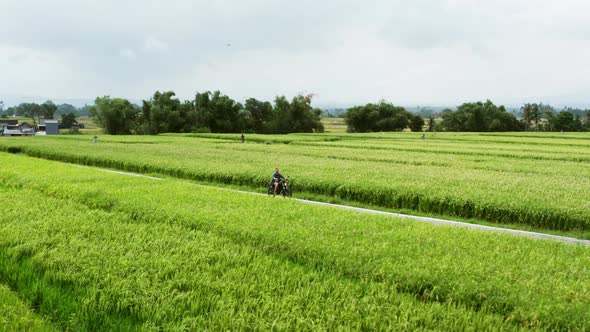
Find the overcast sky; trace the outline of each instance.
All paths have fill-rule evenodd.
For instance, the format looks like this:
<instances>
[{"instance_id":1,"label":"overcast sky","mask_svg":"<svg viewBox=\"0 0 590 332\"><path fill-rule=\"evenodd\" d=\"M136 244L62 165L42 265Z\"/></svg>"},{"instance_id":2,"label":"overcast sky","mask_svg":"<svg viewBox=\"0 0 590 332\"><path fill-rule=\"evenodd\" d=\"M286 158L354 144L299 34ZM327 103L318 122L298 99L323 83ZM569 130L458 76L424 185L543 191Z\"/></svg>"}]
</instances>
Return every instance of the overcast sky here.
<instances>
[{"instance_id":1,"label":"overcast sky","mask_svg":"<svg viewBox=\"0 0 590 332\"><path fill-rule=\"evenodd\" d=\"M270 99L279 94L317 93L316 104L354 104L385 99L402 105L450 105L489 98L498 103L517 104L526 101L543 101L558 104L590 104L590 1L582 0L489 0L323 1L241 0L237 1L157 0L0 0L0 97L12 95L37 95L58 98L93 98L100 95L147 99L155 90L174 90L181 99L191 98L195 91L217 90L241 100L250 97Z\"/></svg>"}]
</instances>

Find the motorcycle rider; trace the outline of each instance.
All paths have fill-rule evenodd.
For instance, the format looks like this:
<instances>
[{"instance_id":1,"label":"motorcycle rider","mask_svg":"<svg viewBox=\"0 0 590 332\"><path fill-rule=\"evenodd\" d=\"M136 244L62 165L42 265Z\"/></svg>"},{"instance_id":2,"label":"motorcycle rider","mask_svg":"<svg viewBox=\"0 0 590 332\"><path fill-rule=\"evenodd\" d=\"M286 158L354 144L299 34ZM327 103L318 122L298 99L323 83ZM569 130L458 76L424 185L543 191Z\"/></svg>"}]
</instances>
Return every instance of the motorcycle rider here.
<instances>
[{"instance_id":1,"label":"motorcycle rider","mask_svg":"<svg viewBox=\"0 0 590 332\"><path fill-rule=\"evenodd\" d=\"M279 168L275 168L275 170L273 174L272 173L272 178L271 183L275 184L274 185L274 193L277 194L278 188L281 181L281 179L285 179L285 177L281 174L280 173Z\"/></svg>"}]
</instances>

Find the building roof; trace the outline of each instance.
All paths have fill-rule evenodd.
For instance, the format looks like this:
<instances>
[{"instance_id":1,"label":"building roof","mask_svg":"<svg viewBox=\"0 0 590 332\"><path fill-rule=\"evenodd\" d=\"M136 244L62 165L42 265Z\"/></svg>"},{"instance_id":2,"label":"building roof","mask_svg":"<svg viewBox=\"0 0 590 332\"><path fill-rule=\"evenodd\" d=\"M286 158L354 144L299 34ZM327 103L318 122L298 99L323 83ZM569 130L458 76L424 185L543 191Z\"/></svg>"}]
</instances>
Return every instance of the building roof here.
<instances>
[{"instance_id":1,"label":"building roof","mask_svg":"<svg viewBox=\"0 0 590 332\"><path fill-rule=\"evenodd\" d=\"M43 119L42 121L41 119L41 124L59 124L59 120L47 119Z\"/></svg>"},{"instance_id":2,"label":"building roof","mask_svg":"<svg viewBox=\"0 0 590 332\"><path fill-rule=\"evenodd\" d=\"M3 123L9 125L17 125L18 123L18 119L13 119L15 120L9 119L0 119L0 123Z\"/></svg>"}]
</instances>

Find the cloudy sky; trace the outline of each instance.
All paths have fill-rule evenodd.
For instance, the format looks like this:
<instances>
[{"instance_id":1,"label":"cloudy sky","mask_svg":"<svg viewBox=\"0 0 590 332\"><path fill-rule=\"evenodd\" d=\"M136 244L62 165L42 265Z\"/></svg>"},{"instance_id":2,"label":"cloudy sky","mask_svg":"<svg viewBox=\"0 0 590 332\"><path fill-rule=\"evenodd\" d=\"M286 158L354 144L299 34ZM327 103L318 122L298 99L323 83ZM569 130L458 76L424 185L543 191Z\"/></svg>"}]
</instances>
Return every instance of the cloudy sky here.
<instances>
[{"instance_id":1,"label":"cloudy sky","mask_svg":"<svg viewBox=\"0 0 590 332\"><path fill-rule=\"evenodd\" d=\"M0 0L0 96L35 95L57 98L93 98L100 95L147 99L155 90L173 90L183 99L191 98L195 91L218 90L240 100L250 97L270 99L279 94L316 93L316 104L353 104L385 99L402 105L454 105L461 102L491 98L498 103L516 104L527 101L542 101L558 104L590 104L590 1L582 0L472 0L369 0L365 1L249 0L224 1L176 0Z\"/></svg>"}]
</instances>

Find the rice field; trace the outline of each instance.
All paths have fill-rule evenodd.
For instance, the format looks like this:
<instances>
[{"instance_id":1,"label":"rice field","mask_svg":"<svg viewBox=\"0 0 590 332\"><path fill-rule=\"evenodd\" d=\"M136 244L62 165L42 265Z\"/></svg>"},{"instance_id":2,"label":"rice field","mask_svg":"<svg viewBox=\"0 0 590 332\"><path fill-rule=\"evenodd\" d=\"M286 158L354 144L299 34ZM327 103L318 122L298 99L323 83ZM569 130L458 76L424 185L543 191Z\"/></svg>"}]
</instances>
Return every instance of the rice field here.
<instances>
[{"instance_id":1,"label":"rice field","mask_svg":"<svg viewBox=\"0 0 590 332\"><path fill-rule=\"evenodd\" d=\"M344 134L247 135L245 144L239 143L238 135L209 134L166 135L157 137L135 136L101 136L97 145L88 137L72 136L66 137L4 138L0 139L0 150L24 153L28 155L66 162L112 168L143 173L157 173L179 178L224 184L243 185L263 190L275 166L291 177L293 191L324 196L386 208L401 209L452 217L468 218L502 224L518 224L543 230L578 231L588 238L590 226L590 134L526 133L488 134L462 133L427 133L423 140L420 133L399 133Z\"/></svg>"},{"instance_id":2,"label":"rice field","mask_svg":"<svg viewBox=\"0 0 590 332\"><path fill-rule=\"evenodd\" d=\"M43 322L49 322L58 330L378 330L590 330L590 248L494 233L417 223L406 220L307 205L291 200L237 193L206 187L181 179L168 178L161 181L109 173L102 170L1 152L0 199L4 204L0 220L0 284L6 285ZM31 313L17 310L16 317L26 317ZM0 306L7 302L0 294ZM174 143L184 139L172 137ZM194 142L210 142L205 138Z\"/></svg>"},{"instance_id":3,"label":"rice field","mask_svg":"<svg viewBox=\"0 0 590 332\"><path fill-rule=\"evenodd\" d=\"M324 127L326 133L346 133L347 131L347 126L344 118L322 118L322 123Z\"/></svg>"},{"instance_id":4,"label":"rice field","mask_svg":"<svg viewBox=\"0 0 590 332\"><path fill-rule=\"evenodd\" d=\"M21 300L18 295L5 285L0 284L0 331L57 331L57 328L51 325L44 319L37 314L27 305L26 301Z\"/></svg>"}]
</instances>

